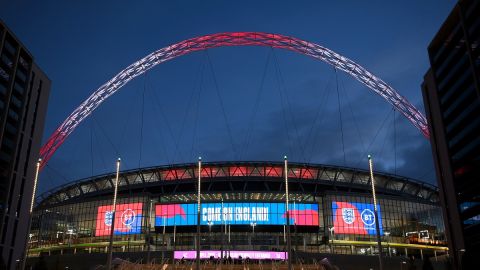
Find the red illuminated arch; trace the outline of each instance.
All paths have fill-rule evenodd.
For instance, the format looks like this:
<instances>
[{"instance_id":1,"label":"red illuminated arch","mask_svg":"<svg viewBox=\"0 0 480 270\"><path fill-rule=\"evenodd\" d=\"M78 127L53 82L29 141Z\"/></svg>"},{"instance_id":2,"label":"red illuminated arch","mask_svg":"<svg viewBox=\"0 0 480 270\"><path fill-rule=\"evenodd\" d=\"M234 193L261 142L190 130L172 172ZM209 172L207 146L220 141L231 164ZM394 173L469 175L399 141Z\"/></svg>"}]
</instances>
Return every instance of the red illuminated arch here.
<instances>
[{"instance_id":1,"label":"red illuminated arch","mask_svg":"<svg viewBox=\"0 0 480 270\"><path fill-rule=\"evenodd\" d=\"M105 100L112 95L131 80L157 65L174 58L193 52L223 46L263 46L284 49L304 54L325 62L347 73L382 97L404 115L425 137L429 137L427 120L413 105L382 80L351 60L329 49L317 44L295 38L282 35L256 32L233 32L229 33L220 33L192 38L160 49L148 55L127 67L100 87L75 109L54 132L40 151L40 156L43 160L42 167L46 164L55 151L84 119L89 115Z\"/></svg>"}]
</instances>

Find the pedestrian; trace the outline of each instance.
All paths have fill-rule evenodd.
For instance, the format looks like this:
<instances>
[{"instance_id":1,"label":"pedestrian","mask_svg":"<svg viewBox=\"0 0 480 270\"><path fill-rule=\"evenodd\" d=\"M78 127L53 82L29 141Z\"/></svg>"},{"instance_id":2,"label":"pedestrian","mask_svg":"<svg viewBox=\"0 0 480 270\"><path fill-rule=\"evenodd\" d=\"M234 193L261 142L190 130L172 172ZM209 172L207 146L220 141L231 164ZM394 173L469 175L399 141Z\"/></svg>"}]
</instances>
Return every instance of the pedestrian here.
<instances>
[{"instance_id":1,"label":"pedestrian","mask_svg":"<svg viewBox=\"0 0 480 270\"><path fill-rule=\"evenodd\" d=\"M408 270L416 270L415 261L415 257L412 255L409 260L408 266Z\"/></svg>"}]
</instances>

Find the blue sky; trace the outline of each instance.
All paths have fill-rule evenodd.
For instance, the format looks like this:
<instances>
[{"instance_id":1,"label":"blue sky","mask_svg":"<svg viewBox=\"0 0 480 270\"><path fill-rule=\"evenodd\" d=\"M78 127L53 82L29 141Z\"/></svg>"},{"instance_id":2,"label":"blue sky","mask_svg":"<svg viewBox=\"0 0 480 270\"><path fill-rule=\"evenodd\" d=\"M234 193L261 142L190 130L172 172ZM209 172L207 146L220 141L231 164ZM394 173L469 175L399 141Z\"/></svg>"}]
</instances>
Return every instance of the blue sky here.
<instances>
[{"instance_id":1,"label":"blue sky","mask_svg":"<svg viewBox=\"0 0 480 270\"><path fill-rule=\"evenodd\" d=\"M381 98L346 74L339 73L336 80L334 69L326 64L295 53L258 47L217 48L190 54L160 65L130 83L109 99L88 119L82 123L55 154L41 175L40 192L76 179L113 171L117 155L122 157L124 169L175 163L194 162L199 154L207 161L234 160L281 160L285 153L291 161L330 164L366 168L366 152L373 153L377 170L413 177L434 184L435 179L429 142L407 121L397 113L394 124L392 108ZM92 92L128 65L155 50L191 37L220 32L249 31L277 33L297 37L325 46L355 61L385 81L424 112L420 86L428 65L427 46L455 4L454 0L394 1L116 1L0 1L0 17L26 46L52 81L44 140ZM343 129L344 143L342 148L341 129Z\"/></svg>"}]
</instances>

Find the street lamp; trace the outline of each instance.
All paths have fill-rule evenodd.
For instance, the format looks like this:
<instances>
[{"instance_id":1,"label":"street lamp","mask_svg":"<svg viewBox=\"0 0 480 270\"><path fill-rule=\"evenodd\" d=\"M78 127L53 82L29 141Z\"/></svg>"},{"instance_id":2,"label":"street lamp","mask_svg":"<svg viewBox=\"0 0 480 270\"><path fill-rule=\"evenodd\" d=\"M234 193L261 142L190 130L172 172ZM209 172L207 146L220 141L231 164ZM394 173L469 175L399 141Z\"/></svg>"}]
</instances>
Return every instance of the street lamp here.
<instances>
[{"instance_id":1,"label":"street lamp","mask_svg":"<svg viewBox=\"0 0 480 270\"><path fill-rule=\"evenodd\" d=\"M68 228L67 233L69 236L69 247L71 246L72 240L72 236L74 232L73 233L73 229L69 229Z\"/></svg>"},{"instance_id":2,"label":"street lamp","mask_svg":"<svg viewBox=\"0 0 480 270\"><path fill-rule=\"evenodd\" d=\"M213 224L213 222L212 221L208 221L209 231L210 234L211 232L211 228Z\"/></svg>"},{"instance_id":3,"label":"street lamp","mask_svg":"<svg viewBox=\"0 0 480 270\"><path fill-rule=\"evenodd\" d=\"M389 244L389 239L390 233L389 231L385 231L384 233L386 237L387 245L389 256L390 258L391 256L391 250Z\"/></svg>"},{"instance_id":4,"label":"street lamp","mask_svg":"<svg viewBox=\"0 0 480 270\"><path fill-rule=\"evenodd\" d=\"M334 253L333 248L334 235L334 231L335 227L333 226L329 227L328 229L330 233L331 240L330 241L330 250L333 254Z\"/></svg>"},{"instance_id":5,"label":"street lamp","mask_svg":"<svg viewBox=\"0 0 480 270\"><path fill-rule=\"evenodd\" d=\"M115 223L116 207L117 196L118 188L119 173L121 160L122 159L118 158L116 164L116 177L114 183L113 205L112 206L111 217L110 234L108 250L107 261L107 265L106 269L109 270L111 269L113 252L113 239Z\"/></svg>"},{"instance_id":6,"label":"street lamp","mask_svg":"<svg viewBox=\"0 0 480 270\"><path fill-rule=\"evenodd\" d=\"M202 160L200 156L198 159L198 182L197 187L198 191L197 198L197 227L196 252L196 270L200 270L200 218L201 198L201 166Z\"/></svg>"},{"instance_id":7,"label":"street lamp","mask_svg":"<svg viewBox=\"0 0 480 270\"><path fill-rule=\"evenodd\" d=\"M284 169L285 185L286 205L286 220L287 238L287 242L288 266L288 270L292 270L291 259L292 259L291 254L291 244L290 225L290 221L289 204L289 200L288 179L288 164L287 157L285 154L284 159Z\"/></svg>"},{"instance_id":8,"label":"street lamp","mask_svg":"<svg viewBox=\"0 0 480 270\"><path fill-rule=\"evenodd\" d=\"M252 240L254 239L251 239L254 237L255 231L256 222L254 222L250 223L250 224L252 228L252 237L251 236L250 240L252 244L252 250L255 250L255 246L253 241Z\"/></svg>"},{"instance_id":9,"label":"street lamp","mask_svg":"<svg viewBox=\"0 0 480 270\"><path fill-rule=\"evenodd\" d=\"M382 248L381 244L379 223L380 221L378 217L377 202L376 198L375 185L374 177L373 172L373 163L371 155L368 155L369 168L370 172L370 177L372 190L372 194L374 206L374 212L376 231L377 240L379 263L379 270L383 270Z\"/></svg>"}]
</instances>

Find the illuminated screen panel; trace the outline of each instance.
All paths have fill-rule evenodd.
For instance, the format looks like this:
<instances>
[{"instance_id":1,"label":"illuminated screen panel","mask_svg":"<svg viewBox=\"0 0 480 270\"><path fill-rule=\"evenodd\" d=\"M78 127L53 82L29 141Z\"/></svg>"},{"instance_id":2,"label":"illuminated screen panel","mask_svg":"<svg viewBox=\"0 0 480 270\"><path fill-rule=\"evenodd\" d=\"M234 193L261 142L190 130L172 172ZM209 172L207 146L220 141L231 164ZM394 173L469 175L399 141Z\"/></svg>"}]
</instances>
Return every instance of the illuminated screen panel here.
<instances>
[{"instance_id":1,"label":"illuminated screen panel","mask_svg":"<svg viewBox=\"0 0 480 270\"><path fill-rule=\"evenodd\" d=\"M143 203L131 203L129 204L120 204L116 206L116 211L114 229L114 235L136 234L141 233L143 212L142 211ZM107 205L105 206L99 206L97 210L97 216L96 225L95 236L101 236L110 235L112 221L113 207L112 205Z\"/></svg>"},{"instance_id":2,"label":"illuminated screen panel","mask_svg":"<svg viewBox=\"0 0 480 270\"><path fill-rule=\"evenodd\" d=\"M253 223L257 225L282 225L286 224L286 218L285 203L268 203L256 202L252 203L245 202L241 203L212 203L207 203L201 204L201 212L200 225L218 225L222 224L243 225L249 225ZM155 213L155 226L168 226L197 225L197 204L162 204L156 206ZM309 226L319 226L319 221L318 204L296 204L290 206L290 224L294 225Z\"/></svg>"},{"instance_id":3,"label":"illuminated screen panel","mask_svg":"<svg viewBox=\"0 0 480 270\"><path fill-rule=\"evenodd\" d=\"M374 211L374 205L372 204L345 202L334 202L332 204L332 208L334 228L334 233L339 234L346 234L369 235L376 235L376 229ZM377 205L378 213L380 233L383 236L382 219L381 211L379 205Z\"/></svg>"},{"instance_id":4,"label":"illuminated screen panel","mask_svg":"<svg viewBox=\"0 0 480 270\"><path fill-rule=\"evenodd\" d=\"M267 259L274 260L284 260L288 257L287 252L257 251L224 251L222 255L236 259L243 258L243 259L247 258L255 260ZM186 260L196 259L196 251L174 251L174 259L188 259ZM222 252L219 250L209 250L205 251L201 250L200 253L200 259L207 259L212 257L216 258L220 258Z\"/></svg>"}]
</instances>

